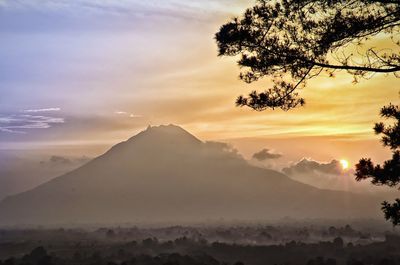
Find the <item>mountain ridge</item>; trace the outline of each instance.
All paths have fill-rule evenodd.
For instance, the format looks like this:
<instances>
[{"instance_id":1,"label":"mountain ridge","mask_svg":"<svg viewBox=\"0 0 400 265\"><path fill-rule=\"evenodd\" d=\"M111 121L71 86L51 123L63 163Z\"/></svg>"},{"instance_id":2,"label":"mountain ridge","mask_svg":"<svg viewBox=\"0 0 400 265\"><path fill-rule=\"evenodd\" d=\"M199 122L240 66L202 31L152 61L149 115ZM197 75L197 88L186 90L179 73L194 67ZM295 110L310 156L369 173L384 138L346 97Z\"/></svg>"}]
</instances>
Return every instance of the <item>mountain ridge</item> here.
<instances>
[{"instance_id":1,"label":"mountain ridge","mask_svg":"<svg viewBox=\"0 0 400 265\"><path fill-rule=\"evenodd\" d=\"M0 204L0 224L18 223L43 224L65 223L120 222L155 220L176 220L189 221L224 218L229 219L248 219L273 218L286 216L303 217L374 217L379 213L379 203L374 204L370 197L345 192L322 190L293 180L279 172L252 166L239 155L221 143L203 142L179 126L171 125L150 127L125 141L115 145L103 154L80 167L26 192L7 197Z\"/></svg>"}]
</instances>

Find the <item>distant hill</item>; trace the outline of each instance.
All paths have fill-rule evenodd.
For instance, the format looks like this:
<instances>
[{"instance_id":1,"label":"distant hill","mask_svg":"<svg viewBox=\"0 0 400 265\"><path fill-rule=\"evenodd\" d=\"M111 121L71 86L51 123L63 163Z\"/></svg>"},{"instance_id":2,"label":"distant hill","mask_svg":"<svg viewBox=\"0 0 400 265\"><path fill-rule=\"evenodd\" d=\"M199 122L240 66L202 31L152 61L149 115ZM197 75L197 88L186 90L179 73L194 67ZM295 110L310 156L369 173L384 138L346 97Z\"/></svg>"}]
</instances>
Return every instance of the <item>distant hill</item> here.
<instances>
[{"instance_id":1,"label":"distant hill","mask_svg":"<svg viewBox=\"0 0 400 265\"><path fill-rule=\"evenodd\" d=\"M346 192L323 190L297 182L278 172L260 168L250 165L239 155L221 143L202 142L179 126L169 125L148 128L126 141L113 146L110 150L79 168L26 192L7 197L0 204L0 224L42 224L95 223L175 221L177 222L215 220L222 218L228 220L272 219L286 216L301 218L321 218L377 217L379 213L379 202L374 198Z\"/></svg>"},{"instance_id":2,"label":"distant hill","mask_svg":"<svg viewBox=\"0 0 400 265\"><path fill-rule=\"evenodd\" d=\"M8 150L4 151L0 150L0 201L7 196L31 189L50 180L56 176L66 173L88 162L90 159L84 156L78 157L66 157L54 155L48 155L36 154L33 156L24 150L12 151Z\"/></svg>"}]
</instances>

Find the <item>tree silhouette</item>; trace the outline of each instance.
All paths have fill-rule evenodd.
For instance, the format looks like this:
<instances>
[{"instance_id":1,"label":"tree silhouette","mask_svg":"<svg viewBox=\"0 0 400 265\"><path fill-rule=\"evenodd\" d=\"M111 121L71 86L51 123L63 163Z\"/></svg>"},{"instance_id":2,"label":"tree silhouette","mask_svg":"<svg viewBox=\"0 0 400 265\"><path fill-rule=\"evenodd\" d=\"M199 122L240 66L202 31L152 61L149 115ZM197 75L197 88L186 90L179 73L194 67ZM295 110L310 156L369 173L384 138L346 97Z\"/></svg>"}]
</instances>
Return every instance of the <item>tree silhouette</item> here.
<instances>
[{"instance_id":1,"label":"tree silhouette","mask_svg":"<svg viewBox=\"0 0 400 265\"><path fill-rule=\"evenodd\" d=\"M306 86L307 81L325 72L333 78L335 71L343 70L351 74L356 82L361 78L368 78L374 73L392 73L398 78L400 69L400 42L399 38L400 34L400 0L258 0L255 6L246 10L242 16L222 25L215 37L219 51L219 56L239 56L238 64L243 70L239 77L248 84L264 77L270 77L273 83L272 87L260 93L253 91L246 97L240 95L235 103L239 106L247 106L258 111L279 108L286 110L305 104L304 98L299 97L298 90ZM387 185L393 187L400 184L400 112L398 106L388 105L381 110L381 115L386 118L393 118L397 120L395 126L386 126L382 123L376 124L374 129L377 134L383 134L382 140L384 145L389 147L393 152L393 157L381 166L373 164L370 159L361 159L356 167L356 180L371 178L374 185ZM393 203L383 202L382 207L386 219L391 221L394 225L400 225L400 198ZM377 49L373 47L362 48L368 40L379 37L383 34L393 42L387 49Z\"/></svg>"},{"instance_id":2,"label":"tree silhouette","mask_svg":"<svg viewBox=\"0 0 400 265\"><path fill-rule=\"evenodd\" d=\"M239 75L243 81L250 83L267 76L272 78L273 86L260 93L254 91L250 93L248 97L239 96L236 102L237 106L247 106L255 110L260 111L270 108L280 108L284 110L288 110L306 102L298 96L298 90L305 87L307 81L325 72L330 76L334 76L335 71L344 70L353 75L355 82L361 78L369 78L372 73L397 73L400 69L400 56L398 52L400 45L398 38L400 30L400 1L394 0L258 0L255 6L246 10L241 18L235 18L222 26L215 37L219 51L219 56L239 56L238 65L245 70ZM389 45L392 49L376 49L372 47L361 50L362 45L366 43L368 39L376 38L383 33L389 35L393 43Z\"/></svg>"},{"instance_id":3,"label":"tree silhouette","mask_svg":"<svg viewBox=\"0 0 400 265\"><path fill-rule=\"evenodd\" d=\"M400 110L399 106L395 106L390 104L391 105L386 106L381 109L381 116L388 119L395 119L394 125L386 125L382 122L375 124L374 130L376 134L382 135L382 141L383 145L389 147L393 152L392 159L385 161L383 165L376 165L369 159L361 159L356 166L356 179L359 181L365 179L371 179L371 182L375 185L386 185L390 187L397 187L400 183ZM386 201L382 202L382 209L385 215L386 220L390 220L394 226L400 225L400 199L396 199L394 203L391 204Z\"/></svg>"}]
</instances>

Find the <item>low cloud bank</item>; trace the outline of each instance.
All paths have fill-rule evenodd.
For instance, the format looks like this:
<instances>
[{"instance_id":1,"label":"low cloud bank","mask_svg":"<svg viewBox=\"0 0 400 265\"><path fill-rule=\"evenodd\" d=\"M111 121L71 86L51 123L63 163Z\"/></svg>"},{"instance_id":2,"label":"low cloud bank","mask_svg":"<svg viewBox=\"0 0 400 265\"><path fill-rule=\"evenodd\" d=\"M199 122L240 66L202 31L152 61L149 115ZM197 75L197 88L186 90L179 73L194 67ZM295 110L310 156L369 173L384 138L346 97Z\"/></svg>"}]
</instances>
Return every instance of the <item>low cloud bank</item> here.
<instances>
[{"instance_id":1,"label":"low cloud bank","mask_svg":"<svg viewBox=\"0 0 400 265\"><path fill-rule=\"evenodd\" d=\"M354 170L351 165L349 169L343 167L340 160L334 159L328 162L317 161L309 158L304 158L284 168L281 171L291 178L298 181L323 189L337 190L366 193L364 192L382 193L393 192L391 188L374 186L370 182L366 181L356 182L354 174Z\"/></svg>"},{"instance_id":2,"label":"low cloud bank","mask_svg":"<svg viewBox=\"0 0 400 265\"><path fill-rule=\"evenodd\" d=\"M260 151L253 154L252 158L253 158L259 161L264 161L270 159L277 159L282 157L282 154L276 153L275 153L269 149L268 149L265 148Z\"/></svg>"}]
</instances>

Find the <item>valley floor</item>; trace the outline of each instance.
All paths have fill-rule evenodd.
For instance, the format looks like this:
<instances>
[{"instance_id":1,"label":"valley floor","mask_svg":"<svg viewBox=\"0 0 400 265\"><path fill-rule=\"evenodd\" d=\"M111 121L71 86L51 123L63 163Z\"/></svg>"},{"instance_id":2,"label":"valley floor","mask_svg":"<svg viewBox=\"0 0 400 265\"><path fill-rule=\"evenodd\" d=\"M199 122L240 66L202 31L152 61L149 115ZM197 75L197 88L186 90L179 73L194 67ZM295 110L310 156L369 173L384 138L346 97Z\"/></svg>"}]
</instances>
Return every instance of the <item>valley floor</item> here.
<instances>
[{"instance_id":1,"label":"valley floor","mask_svg":"<svg viewBox=\"0 0 400 265\"><path fill-rule=\"evenodd\" d=\"M224 226L220 225L208 226L174 226L159 228L118 227L55 229L6 229L0 230L0 265L7 265L67 265L71 264L82 265L129 265L133 264L140 265L216 265L223 264L242 265L273 265L277 264L292 265L361 265L365 264L392 265L400 264L400 234L393 230L388 232L378 228L358 227L354 229L351 225L337 226L327 226L311 224L309 226L295 225L250 225Z\"/></svg>"}]
</instances>

